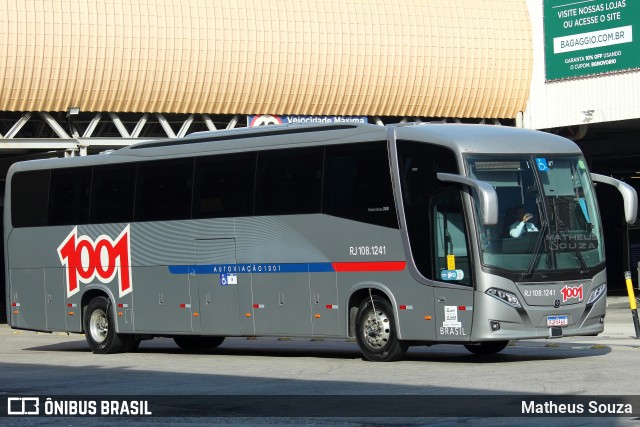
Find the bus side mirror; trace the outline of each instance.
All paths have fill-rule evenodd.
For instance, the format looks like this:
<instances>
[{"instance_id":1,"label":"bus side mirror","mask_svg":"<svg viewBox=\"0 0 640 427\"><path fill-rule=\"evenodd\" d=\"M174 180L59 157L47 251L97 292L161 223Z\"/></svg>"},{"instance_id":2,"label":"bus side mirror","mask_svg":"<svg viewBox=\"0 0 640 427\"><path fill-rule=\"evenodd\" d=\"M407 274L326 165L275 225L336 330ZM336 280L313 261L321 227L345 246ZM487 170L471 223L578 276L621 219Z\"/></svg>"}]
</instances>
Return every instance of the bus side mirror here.
<instances>
[{"instance_id":1,"label":"bus side mirror","mask_svg":"<svg viewBox=\"0 0 640 427\"><path fill-rule=\"evenodd\" d=\"M636 220L637 216L638 198L635 189L629 185L617 179L603 175L591 173L591 179L595 182L599 182L616 187L621 194L623 198L624 205L625 219L628 224L633 224Z\"/></svg>"},{"instance_id":2,"label":"bus side mirror","mask_svg":"<svg viewBox=\"0 0 640 427\"><path fill-rule=\"evenodd\" d=\"M446 173L437 173L437 177L440 181L457 183L469 186L477 191L482 224L486 226L496 225L498 222L498 199L495 189L489 183L464 176Z\"/></svg>"}]
</instances>

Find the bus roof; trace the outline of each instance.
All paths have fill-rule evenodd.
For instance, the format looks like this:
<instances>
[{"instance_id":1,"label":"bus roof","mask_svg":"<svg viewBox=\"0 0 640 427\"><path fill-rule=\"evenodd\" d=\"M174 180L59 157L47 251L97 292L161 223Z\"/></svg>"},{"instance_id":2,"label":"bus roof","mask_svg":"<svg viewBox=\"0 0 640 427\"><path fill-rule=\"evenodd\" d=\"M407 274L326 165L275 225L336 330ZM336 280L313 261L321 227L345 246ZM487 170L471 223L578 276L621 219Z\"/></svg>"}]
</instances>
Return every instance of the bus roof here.
<instances>
[{"instance_id":1,"label":"bus roof","mask_svg":"<svg viewBox=\"0 0 640 427\"><path fill-rule=\"evenodd\" d=\"M264 143L251 144L252 147L306 143L317 141L321 143L346 143L350 137L368 134L375 139L386 139L386 132L389 127L396 128L396 139L409 139L446 145L463 152L475 150L484 153L531 153L531 147L535 147L537 152L552 153L575 153L580 151L577 145L568 139L548 133L517 128L488 125L432 123L411 123L383 126L364 124L289 124L274 126L265 126L257 128L245 128L223 131L198 132L181 139L172 139L135 144L127 148L131 150L148 150L152 148L166 148L191 144L203 144L214 145L213 150L222 149L226 142L235 143L237 149L241 140L249 140L253 138L279 137L275 144ZM284 140L283 135L298 135L296 142ZM338 132L329 139L324 131ZM200 146L198 151L206 147Z\"/></svg>"},{"instance_id":2,"label":"bus roof","mask_svg":"<svg viewBox=\"0 0 640 427\"><path fill-rule=\"evenodd\" d=\"M341 144L358 142L386 140L388 128L395 128L396 140L410 140L434 143L448 147L461 154L523 154L532 153L557 154L580 154L578 146L568 139L548 133L517 128L488 125L458 124L405 124L381 126L371 124L337 123L333 124L289 124L196 133L180 139L168 139L138 143L103 155L58 159L36 160L14 164L10 170L14 172L20 170L80 166L138 161L142 158L178 157L217 153L314 145Z\"/></svg>"}]
</instances>

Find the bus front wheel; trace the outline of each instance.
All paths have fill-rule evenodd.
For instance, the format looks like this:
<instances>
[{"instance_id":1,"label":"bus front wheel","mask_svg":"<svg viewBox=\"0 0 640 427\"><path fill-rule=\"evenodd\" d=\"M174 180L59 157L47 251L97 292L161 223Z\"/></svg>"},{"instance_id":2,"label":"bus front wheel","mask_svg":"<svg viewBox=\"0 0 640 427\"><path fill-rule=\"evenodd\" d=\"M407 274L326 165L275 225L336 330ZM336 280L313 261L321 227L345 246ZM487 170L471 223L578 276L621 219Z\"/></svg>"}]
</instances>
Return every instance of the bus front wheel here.
<instances>
[{"instance_id":1,"label":"bus front wheel","mask_svg":"<svg viewBox=\"0 0 640 427\"><path fill-rule=\"evenodd\" d=\"M478 355L486 355L495 354L503 350L507 346L509 341L488 341L477 344L471 344L465 345L465 348L472 353Z\"/></svg>"},{"instance_id":2,"label":"bus front wheel","mask_svg":"<svg viewBox=\"0 0 640 427\"><path fill-rule=\"evenodd\" d=\"M373 295L362 302L359 307L356 316L356 338L361 351L364 357L371 361L393 361L401 359L406 352L408 345L398 339L395 322L394 314L391 306L387 300L377 295Z\"/></svg>"},{"instance_id":3,"label":"bus front wheel","mask_svg":"<svg viewBox=\"0 0 640 427\"><path fill-rule=\"evenodd\" d=\"M108 298L100 296L92 299L84 310L83 323L86 339L93 353L98 354L108 354L121 352L127 350L134 350L137 345L136 338L132 335L117 334L115 328L116 324L113 309L111 309Z\"/></svg>"}]
</instances>

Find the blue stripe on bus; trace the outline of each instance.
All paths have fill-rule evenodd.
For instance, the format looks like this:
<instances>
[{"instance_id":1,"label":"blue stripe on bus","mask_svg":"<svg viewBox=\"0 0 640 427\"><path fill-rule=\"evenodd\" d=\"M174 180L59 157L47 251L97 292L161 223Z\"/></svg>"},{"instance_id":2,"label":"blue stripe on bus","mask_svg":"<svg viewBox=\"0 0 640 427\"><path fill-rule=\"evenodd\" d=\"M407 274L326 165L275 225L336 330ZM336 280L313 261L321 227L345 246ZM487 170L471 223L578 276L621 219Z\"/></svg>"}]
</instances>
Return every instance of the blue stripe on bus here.
<instances>
[{"instance_id":1,"label":"blue stripe on bus","mask_svg":"<svg viewBox=\"0 0 640 427\"><path fill-rule=\"evenodd\" d=\"M217 264L193 265L182 265L168 266L169 272L176 275L187 274L210 274L233 273L250 273L257 274L280 273L307 273L336 272L331 262L324 262L322 263L288 263L284 264L278 263Z\"/></svg>"}]
</instances>

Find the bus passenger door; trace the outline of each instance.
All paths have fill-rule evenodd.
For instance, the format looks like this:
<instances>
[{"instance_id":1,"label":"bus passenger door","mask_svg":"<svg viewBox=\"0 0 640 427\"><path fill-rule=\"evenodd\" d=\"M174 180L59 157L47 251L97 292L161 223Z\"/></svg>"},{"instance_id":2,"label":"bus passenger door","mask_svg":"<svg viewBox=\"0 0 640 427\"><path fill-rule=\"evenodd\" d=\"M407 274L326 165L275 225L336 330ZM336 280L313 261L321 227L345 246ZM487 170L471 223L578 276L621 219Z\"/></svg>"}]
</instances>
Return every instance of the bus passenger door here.
<instances>
[{"instance_id":1,"label":"bus passenger door","mask_svg":"<svg viewBox=\"0 0 640 427\"><path fill-rule=\"evenodd\" d=\"M197 266L195 274L199 304L200 334L205 335L240 335L238 288L243 280L250 282L250 274L238 274L236 270L235 238L220 238L216 239L196 239L196 252ZM191 274L190 281L195 277ZM246 286L251 284L242 284Z\"/></svg>"},{"instance_id":2,"label":"bus passenger door","mask_svg":"<svg viewBox=\"0 0 640 427\"><path fill-rule=\"evenodd\" d=\"M436 334L439 341L467 341L470 337L473 314L473 285L467 232L460 190L452 188L446 188L435 193L431 200L431 221L433 241L434 292L436 307Z\"/></svg>"}]
</instances>

